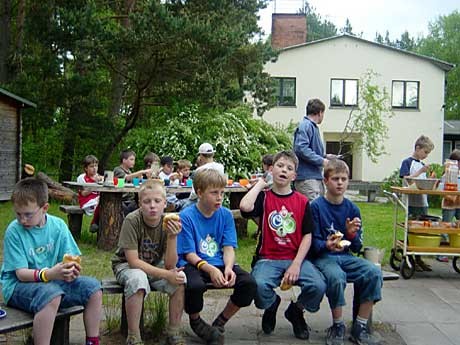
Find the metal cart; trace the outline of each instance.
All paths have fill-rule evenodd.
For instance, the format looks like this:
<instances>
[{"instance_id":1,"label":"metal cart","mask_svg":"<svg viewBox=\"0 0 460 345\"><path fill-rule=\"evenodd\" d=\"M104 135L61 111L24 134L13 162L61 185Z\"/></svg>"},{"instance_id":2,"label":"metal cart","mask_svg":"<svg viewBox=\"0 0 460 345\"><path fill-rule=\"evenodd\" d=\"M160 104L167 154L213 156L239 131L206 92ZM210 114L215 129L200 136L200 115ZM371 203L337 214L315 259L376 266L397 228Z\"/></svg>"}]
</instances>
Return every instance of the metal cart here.
<instances>
[{"instance_id":1,"label":"metal cart","mask_svg":"<svg viewBox=\"0 0 460 345\"><path fill-rule=\"evenodd\" d=\"M391 193L385 191L385 194L394 205L393 232L393 244L390 257L390 265L395 270L399 270L402 277L409 280L413 275L415 271L415 264L414 255L443 255L453 257L452 264L455 271L460 274L460 267L457 265L460 254L460 247L452 247L449 245L443 244L433 247L427 247L415 246L408 243L408 233L419 234L460 234L460 228L451 226L449 228L444 222L427 222L423 224L409 221L408 216L408 195L420 194L444 196L448 195L452 195L456 196L460 195L460 191L426 190L421 190L405 187L391 187Z\"/></svg>"}]
</instances>

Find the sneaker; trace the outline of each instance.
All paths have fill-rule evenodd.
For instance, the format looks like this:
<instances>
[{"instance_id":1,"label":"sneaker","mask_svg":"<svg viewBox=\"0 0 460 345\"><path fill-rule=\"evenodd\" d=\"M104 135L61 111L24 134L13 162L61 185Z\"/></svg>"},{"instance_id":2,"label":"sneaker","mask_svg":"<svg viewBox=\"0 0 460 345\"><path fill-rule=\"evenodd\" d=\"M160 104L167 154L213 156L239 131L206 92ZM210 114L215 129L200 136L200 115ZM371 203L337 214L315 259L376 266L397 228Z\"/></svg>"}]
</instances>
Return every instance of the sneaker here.
<instances>
[{"instance_id":1,"label":"sneaker","mask_svg":"<svg viewBox=\"0 0 460 345\"><path fill-rule=\"evenodd\" d=\"M98 224L94 223L90 225L90 229L88 230L92 233L94 233L98 232L99 228Z\"/></svg>"},{"instance_id":2,"label":"sneaker","mask_svg":"<svg viewBox=\"0 0 460 345\"><path fill-rule=\"evenodd\" d=\"M276 295L276 299L274 303L268 308L265 310L262 319L262 328L265 334L271 334L275 328L276 324L276 315L281 299L279 295Z\"/></svg>"},{"instance_id":3,"label":"sneaker","mask_svg":"<svg viewBox=\"0 0 460 345\"><path fill-rule=\"evenodd\" d=\"M304 319L303 314L303 310L299 309L292 301L288 308L285 312L285 316L287 320L288 320L292 323L294 335L300 339L309 339L309 328Z\"/></svg>"},{"instance_id":4,"label":"sneaker","mask_svg":"<svg viewBox=\"0 0 460 345\"><path fill-rule=\"evenodd\" d=\"M169 345L186 345L186 343L184 339L180 334L175 334L177 335L171 335L167 336L166 340L166 344Z\"/></svg>"},{"instance_id":5,"label":"sneaker","mask_svg":"<svg viewBox=\"0 0 460 345\"><path fill-rule=\"evenodd\" d=\"M366 325L362 325L362 324L358 322L354 322L351 332L350 339L353 343L360 345L380 345L380 342L377 340L370 334L368 332Z\"/></svg>"},{"instance_id":6,"label":"sneaker","mask_svg":"<svg viewBox=\"0 0 460 345\"><path fill-rule=\"evenodd\" d=\"M218 345L219 343L218 341L221 336L220 331L215 327L213 327L200 318L196 320L190 319L190 325L195 334L199 337L206 341L207 345Z\"/></svg>"},{"instance_id":7,"label":"sneaker","mask_svg":"<svg viewBox=\"0 0 460 345\"><path fill-rule=\"evenodd\" d=\"M447 256L438 255L437 257L436 255L436 259L437 261L446 263L450 261L449 260Z\"/></svg>"},{"instance_id":8,"label":"sneaker","mask_svg":"<svg viewBox=\"0 0 460 345\"><path fill-rule=\"evenodd\" d=\"M326 338L326 345L344 345L345 329L345 324L343 323L334 323L329 329L328 327Z\"/></svg>"}]
</instances>

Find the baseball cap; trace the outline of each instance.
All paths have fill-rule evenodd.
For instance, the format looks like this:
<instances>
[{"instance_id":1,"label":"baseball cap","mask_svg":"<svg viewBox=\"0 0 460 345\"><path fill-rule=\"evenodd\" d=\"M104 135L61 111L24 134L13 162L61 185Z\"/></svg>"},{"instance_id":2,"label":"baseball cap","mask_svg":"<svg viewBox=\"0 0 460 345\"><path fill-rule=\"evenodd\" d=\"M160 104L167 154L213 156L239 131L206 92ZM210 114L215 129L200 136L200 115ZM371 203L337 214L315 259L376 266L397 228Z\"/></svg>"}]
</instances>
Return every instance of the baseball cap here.
<instances>
[{"instance_id":1,"label":"baseball cap","mask_svg":"<svg viewBox=\"0 0 460 345\"><path fill-rule=\"evenodd\" d=\"M214 153L214 150L212 145L208 143L204 143L199 146L199 154L209 154Z\"/></svg>"},{"instance_id":2,"label":"baseball cap","mask_svg":"<svg viewBox=\"0 0 460 345\"><path fill-rule=\"evenodd\" d=\"M168 164L168 165L172 165L173 163L173 158L170 156L164 156L162 157L160 162L161 166Z\"/></svg>"}]
</instances>

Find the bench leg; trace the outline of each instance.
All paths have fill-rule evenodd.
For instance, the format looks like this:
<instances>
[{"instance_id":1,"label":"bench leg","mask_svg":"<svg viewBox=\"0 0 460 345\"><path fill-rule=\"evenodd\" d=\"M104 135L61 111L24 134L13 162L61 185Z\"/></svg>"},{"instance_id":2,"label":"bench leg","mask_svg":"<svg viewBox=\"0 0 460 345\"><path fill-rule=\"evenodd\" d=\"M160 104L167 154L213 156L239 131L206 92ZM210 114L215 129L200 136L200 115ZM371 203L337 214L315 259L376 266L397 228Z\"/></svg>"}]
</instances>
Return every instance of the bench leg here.
<instances>
[{"instance_id":1,"label":"bench leg","mask_svg":"<svg viewBox=\"0 0 460 345\"><path fill-rule=\"evenodd\" d=\"M368 190L368 196L367 201L370 202L375 202L377 192L374 190Z\"/></svg>"},{"instance_id":2,"label":"bench leg","mask_svg":"<svg viewBox=\"0 0 460 345\"><path fill-rule=\"evenodd\" d=\"M55 320L54 326L53 330L50 344L57 345L69 345L69 336L70 320L70 316L66 316Z\"/></svg>"},{"instance_id":3,"label":"bench leg","mask_svg":"<svg viewBox=\"0 0 460 345\"><path fill-rule=\"evenodd\" d=\"M120 330L121 334L125 337L127 337L128 333L127 314L126 315L125 299L124 292L122 295L122 306L121 319ZM144 337L144 305L143 303L142 309L140 323L139 327L140 327L141 336Z\"/></svg>"},{"instance_id":4,"label":"bench leg","mask_svg":"<svg viewBox=\"0 0 460 345\"><path fill-rule=\"evenodd\" d=\"M83 215L81 214L68 214L68 222L69 228L75 240L76 240L80 239L81 233Z\"/></svg>"}]
</instances>

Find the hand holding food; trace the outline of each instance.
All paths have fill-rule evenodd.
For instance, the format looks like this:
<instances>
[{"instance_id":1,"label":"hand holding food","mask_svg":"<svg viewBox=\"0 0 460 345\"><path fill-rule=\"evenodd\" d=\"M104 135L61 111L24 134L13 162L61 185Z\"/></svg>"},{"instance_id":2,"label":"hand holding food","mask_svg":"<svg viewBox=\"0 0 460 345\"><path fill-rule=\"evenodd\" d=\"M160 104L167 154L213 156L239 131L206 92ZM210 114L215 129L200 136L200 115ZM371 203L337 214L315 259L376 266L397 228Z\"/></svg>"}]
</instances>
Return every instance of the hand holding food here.
<instances>
[{"instance_id":1,"label":"hand holding food","mask_svg":"<svg viewBox=\"0 0 460 345\"><path fill-rule=\"evenodd\" d=\"M178 214L176 213L167 213L169 214L165 214L163 218L163 230L166 230L167 225L168 221L180 221L180 218Z\"/></svg>"},{"instance_id":2,"label":"hand holding food","mask_svg":"<svg viewBox=\"0 0 460 345\"><path fill-rule=\"evenodd\" d=\"M337 247L341 249L345 248L351 245L351 242L347 240L342 240L338 242Z\"/></svg>"},{"instance_id":3,"label":"hand holding food","mask_svg":"<svg viewBox=\"0 0 460 345\"><path fill-rule=\"evenodd\" d=\"M76 264L81 265L81 257L78 255L64 254L62 262L65 263L78 263Z\"/></svg>"},{"instance_id":4,"label":"hand holding food","mask_svg":"<svg viewBox=\"0 0 460 345\"><path fill-rule=\"evenodd\" d=\"M280 286L280 289L284 291L289 289L293 286L292 285L288 283L283 279Z\"/></svg>"}]
</instances>

